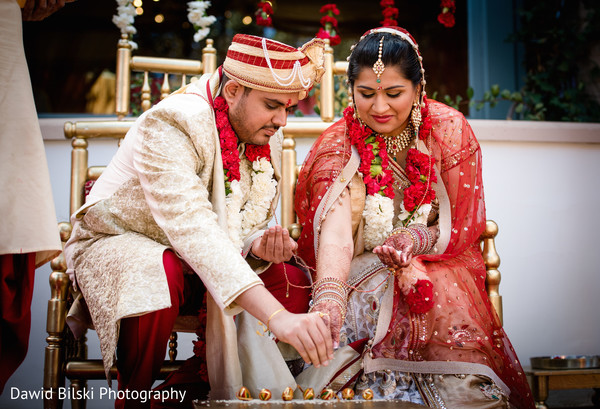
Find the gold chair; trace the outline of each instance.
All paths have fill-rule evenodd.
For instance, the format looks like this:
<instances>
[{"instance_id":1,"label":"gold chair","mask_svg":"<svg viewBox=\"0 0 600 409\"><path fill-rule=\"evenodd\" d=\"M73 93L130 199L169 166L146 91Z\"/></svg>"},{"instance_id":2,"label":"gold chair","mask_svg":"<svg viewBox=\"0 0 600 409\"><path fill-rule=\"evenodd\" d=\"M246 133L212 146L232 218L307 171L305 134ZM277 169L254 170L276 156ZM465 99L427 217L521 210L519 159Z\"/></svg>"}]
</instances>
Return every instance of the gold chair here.
<instances>
[{"instance_id":1,"label":"gold chair","mask_svg":"<svg viewBox=\"0 0 600 409\"><path fill-rule=\"evenodd\" d=\"M142 111L149 109L151 104L150 98L149 73L160 73L164 75L161 93L161 100L171 92L170 82L172 75L180 75L182 79L181 85L185 85L190 77L216 71L216 51L210 38L203 50L203 61L135 56L131 57L131 48L125 37L119 41L117 55L116 102L117 120L67 122L64 127L65 137L72 140L71 167L70 215L84 204L86 183L97 180L105 166L88 166L88 140L103 138L114 139L116 143L123 138L134 122L123 118L128 115L130 103L131 72L140 71L144 73L144 81L142 87ZM105 374L101 359L87 359L86 335L76 340L65 324L66 316L74 295L71 283L66 272L66 263L63 253L51 262L52 272L50 276L51 297L48 302L47 319L47 332L44 367L44 408L62 408L62 400L59 391L65 384L65 378L70 379L71 387L76 392L70 395L73 408L85 408L85 399L76 399L79 391L85 391L87 379L105 379ZM164 363L161 369L161 380L180 366L183 361L177 361L177 332L195 332L199 322L196 316L187 316L179 315L169 342L169 360ZM69 222L61 222L59 226L60 237L64 245L70 236L72 228ZM117 375L114 365L110 371L113 378Z\"/></svg>"}]
</instances>

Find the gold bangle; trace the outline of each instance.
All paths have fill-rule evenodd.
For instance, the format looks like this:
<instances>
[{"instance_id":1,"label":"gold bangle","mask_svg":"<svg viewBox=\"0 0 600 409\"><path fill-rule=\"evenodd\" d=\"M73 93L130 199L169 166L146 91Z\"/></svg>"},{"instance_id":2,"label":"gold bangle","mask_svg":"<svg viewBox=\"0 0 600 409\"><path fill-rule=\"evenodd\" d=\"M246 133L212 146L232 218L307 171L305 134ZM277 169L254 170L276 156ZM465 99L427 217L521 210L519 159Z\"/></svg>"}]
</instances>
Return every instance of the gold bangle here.
<instances>
[{"instance_id":1,"label":"gold bangle","mask_svg":"<svg viewBox=\"0 0 600 409\"><path fill-rule=\"evenodd\" d=\"M277 310L271 314L267 321L267 330L270 330L269 325L271 319L277 314L282 311L286 310L285 307L284 307Z\"/></svg>"}]
</instances>

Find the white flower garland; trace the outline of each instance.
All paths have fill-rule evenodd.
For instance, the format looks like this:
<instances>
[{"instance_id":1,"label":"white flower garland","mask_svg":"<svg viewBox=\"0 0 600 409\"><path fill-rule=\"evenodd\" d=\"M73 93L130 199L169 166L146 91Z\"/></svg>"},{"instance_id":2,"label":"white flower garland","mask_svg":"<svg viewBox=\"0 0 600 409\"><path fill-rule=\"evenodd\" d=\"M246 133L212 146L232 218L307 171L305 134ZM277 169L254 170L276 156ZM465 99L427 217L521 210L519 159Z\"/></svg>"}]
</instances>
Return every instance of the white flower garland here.
<instances>
[{"instance_id":1,"label":"white flower garland","mask_svg":"<svg viewBox=\"0 0 600 409\"><path fill-rule=\"evenodd\" d=\"M205 38L210 33L210 27L216 20L216 16L206 16L205 11L211 5L210 1L190 1L188 4L188 20L195 28L194 41L198 42ZM135 17L137 16L136 9L131 0L116 0L117 4L117 14L113 16L112 22L119 28L122 34L126 34L133 49L137 49L137 44L131 40L131 36L137 32L134 26Z\"/></svg>"},{"instance_id":2,"label":"white flower garland","mask_svg":"<svg viewBox=\"0 0 600 409\"><path fill-rule=\"evenodd\" d=\"M253 227L267 219L268 213L270 209L272 201L275 196L277 183L273 177L274 171L271 162L264 158L260 158L252 163L253 172L251 178L251 186L248 199L244 205L243 200L243 194L240 182L236 180L232 181L230 187L231 191L226 197L226 201L227 217L229 236L232 242L241 250L243 246L243 242L242 237L246 237Z\"/></svg>"},{"instance_id":3,"label":"white flower garland","mask_svg":"<svg viewBox=\"0 0 600 409\"><path fill-rule=\"evenodd\" d=\"M210 1L190 1L188 4L188 19L196 29L196 33L194 35L194 41L199 42L207 36L210 31L210 27L216 20L216 16L207 16L205 13L207 8L211 5Z\"/></svg>"},{"instance_id":4,"label":"white flower garland","mask_svg":"<svg viewBox=\"0 0 600 409\"><path fill-rule=\"evenodd\" d=\"M365 246L365 250L371 250L376 247L383 244L393 230L394 207L392 199L378 194L373 195L367 195L363 216L365 220L364 234ZM412 216L412 218L407 227L416 224L423 224L427 225L428 216L432 209L432 204L422 204L415 212ZM400 206L401 212L398 217L398 222L395 227L404 225L402 222L410 216L410 212L406 211L403 202Z\"/></svg>"},{"instance_id":5,"label":"white flower garland","mask_svg":"<svg viewBox=\"0 0 600 409\"><path fill-rule=\"evenodd\" d=\"M260 158L252 163L253 170L252 177L252 184L248 200L244 206L242 213L242 236L246 236L252 228L266 219L270 209L272 201L275 196L277 183L274 178L274 170L270 161L264 158Z\"/></svg>"},{"instance_id":6,"label":"white flower garland","mask_svg":"<svg viewBox=\"0 0 600 409\"><path fill-rule=\"evenodd\" d=\"M365 222L364 233L365 249L370 250L382 244L387 238L393 230L393 224L394 208L393 199L378 194L367 195L363 215Z\"/></svg>"},{"instance_id":7,"label":"white flower garland","mask_svg":"<svg viewBox=\"0 0 600 409\"><path fill-rule=\"evenodd\" d=\"M136 33L136 30L134 26L134 21L137 14L135 8L130 0L116 0L118 5L117 8L117 14L113 16L112 22L120 29L121 33L127 35L129 39L129 42L133 49L137 49L137 44L130 39L132 35Z\"/></svg>"}]
</instances>

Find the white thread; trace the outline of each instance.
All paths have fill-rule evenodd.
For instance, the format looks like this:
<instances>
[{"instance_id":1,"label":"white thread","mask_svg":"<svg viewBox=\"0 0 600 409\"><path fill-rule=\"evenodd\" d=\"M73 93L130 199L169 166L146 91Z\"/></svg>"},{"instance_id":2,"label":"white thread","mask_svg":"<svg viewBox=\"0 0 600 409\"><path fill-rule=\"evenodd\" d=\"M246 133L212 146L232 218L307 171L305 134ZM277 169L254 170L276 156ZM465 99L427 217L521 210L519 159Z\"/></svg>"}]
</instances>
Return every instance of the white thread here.
<instances>
[{"instance_id":1,"label":"white thread","mask_svg":"<svg viewBox=\"0 0 600 409\"><path fill-rule=\"evenodd\" d=\"M262 43L263 51L269 68L275 80L279 85L284 87L289 86L293 83L296 75L298 72L298 77L303 88L308 88L311 83L311 79L305 79L302 73L300 62L297 59L295 62L292 71L288 77L283 78L276 74L272 66L268 52L265 38L263 38Z\"/></svg>"}]
</instances>

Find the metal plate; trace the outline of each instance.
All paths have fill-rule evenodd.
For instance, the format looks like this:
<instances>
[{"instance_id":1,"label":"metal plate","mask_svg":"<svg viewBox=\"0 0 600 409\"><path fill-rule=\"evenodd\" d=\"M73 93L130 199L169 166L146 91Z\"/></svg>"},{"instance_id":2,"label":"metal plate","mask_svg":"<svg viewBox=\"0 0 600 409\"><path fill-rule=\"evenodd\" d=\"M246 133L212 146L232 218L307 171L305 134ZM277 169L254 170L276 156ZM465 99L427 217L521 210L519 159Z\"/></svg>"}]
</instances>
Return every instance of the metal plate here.
<instances>
[{"instance_id":1,"label":"metal plate","mask_svg":"<svg viewBox=\"0 0 600 409\"><path fill-rule=\"evenodd\" d=\"M594 355L552 355L554 356L536 357L530 357L531 367L535 369L583 369L596 368L600 367L600 356Z\"/></svg>"}]
</instances>

